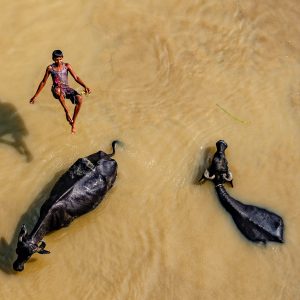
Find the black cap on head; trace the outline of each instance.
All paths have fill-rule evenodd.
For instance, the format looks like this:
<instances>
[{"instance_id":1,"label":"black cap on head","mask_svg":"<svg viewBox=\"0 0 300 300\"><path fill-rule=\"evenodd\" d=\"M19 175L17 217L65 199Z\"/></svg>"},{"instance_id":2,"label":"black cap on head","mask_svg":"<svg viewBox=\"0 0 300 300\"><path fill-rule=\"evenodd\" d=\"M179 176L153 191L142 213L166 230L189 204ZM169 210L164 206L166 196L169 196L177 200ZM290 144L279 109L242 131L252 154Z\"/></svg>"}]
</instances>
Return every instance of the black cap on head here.
<instances>
[{"instance_id":1,"label":"black cap on head","mask_svg":"<svg viewBox=\"0 0 300 300\"><path fill-rule=\"evenodd\" d=\"M52 59L59 57L63 57L63 52L60 50L54 50L52 54Z\"/></svg>"}]
</instances>

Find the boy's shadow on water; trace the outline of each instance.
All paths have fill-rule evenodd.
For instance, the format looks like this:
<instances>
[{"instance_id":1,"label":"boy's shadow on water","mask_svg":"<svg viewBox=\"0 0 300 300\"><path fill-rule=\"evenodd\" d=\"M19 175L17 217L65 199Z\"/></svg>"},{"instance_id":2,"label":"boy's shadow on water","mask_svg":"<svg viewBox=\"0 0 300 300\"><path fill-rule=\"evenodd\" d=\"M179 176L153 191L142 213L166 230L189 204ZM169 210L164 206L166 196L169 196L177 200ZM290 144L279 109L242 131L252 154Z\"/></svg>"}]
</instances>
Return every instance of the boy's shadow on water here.
<instances>
[{"instance_id":1,"label":"boy's shadow on water","mask_svg":"<svg viewBox=\"0 0 300 300\"><path fill-rule=\"evenodd\" d=\"M17 151L19 153L24 156L27 162L31 161L33 157L31 153L27 147L24 141L24 136L28 135L28 132L26 128L23 120L14 105L10 103L6 102L2 102L0 98L0 143L8 145L14 147Z\"/></svg>"},{"instance_id":2,"label":"boy's shadow on water","mask_svg":"<svg viewBox=\"0 0 300 300\"><path fill-rule=\"evenodd\" d=\"M14 260L15 262L16 256L15 251L16 249L18 238L21 227L22 224L26 224L29 233L30 233L39 217L39 212L42 205L48 198L51 190L56 182L64 172L63 171L56 173L56 174L45 186L37 196L33 202L29 207L26 212L22 215L16 227L11 241L8 243L4 237L1 237L0 242L0 269L4 272L8 274L16 274L12 267ZM34 260L33 258L29 262Z\"/></svg>"}]
</instances>

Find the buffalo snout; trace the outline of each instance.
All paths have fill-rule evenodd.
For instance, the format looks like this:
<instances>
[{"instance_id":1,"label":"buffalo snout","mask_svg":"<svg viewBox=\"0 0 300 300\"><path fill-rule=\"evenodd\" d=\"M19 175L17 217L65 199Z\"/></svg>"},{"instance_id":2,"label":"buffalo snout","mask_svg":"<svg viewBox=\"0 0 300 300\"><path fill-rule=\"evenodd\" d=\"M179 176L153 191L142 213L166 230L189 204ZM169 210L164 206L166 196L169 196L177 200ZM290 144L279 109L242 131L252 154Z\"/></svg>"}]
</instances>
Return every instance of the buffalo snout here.
<instances>
[{"instance_id":1,"label":"buffalo snout","mask_svg":"<svg viewBox=\"0 0 300 300\"><path fill-rule=\"evenodd\" d=\"M24 270L24 263L20 262L17 260L13 263L13 269L16 271L20 272Z\"/></svg>"}]
</instances>

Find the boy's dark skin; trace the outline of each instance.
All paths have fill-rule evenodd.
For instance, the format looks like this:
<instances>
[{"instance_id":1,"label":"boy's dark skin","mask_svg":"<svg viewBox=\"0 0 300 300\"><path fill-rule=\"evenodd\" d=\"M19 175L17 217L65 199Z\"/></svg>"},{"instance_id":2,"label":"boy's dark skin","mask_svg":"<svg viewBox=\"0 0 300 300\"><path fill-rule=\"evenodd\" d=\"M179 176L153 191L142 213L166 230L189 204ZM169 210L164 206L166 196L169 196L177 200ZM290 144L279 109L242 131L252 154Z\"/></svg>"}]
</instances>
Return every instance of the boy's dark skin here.
<instances>
[{"instance_id":1,"label":"boy's dark skin","mask_svg":"<svg viewBox=\"0 0 300 300\"><path fill-rule=\"evenodd\" d=\"M64 96L61 92L59 87L56 87L55 90L56 95L59 97L59 100L66 114L66 118L72 128L70 133L75 133L76 131L75 122L83 101L82 96L80 95L76 95L77 104L76 104L74 109L73 118L71 118L68 108L66 105ZM36 98L39 94L45 85L50 74L51 65L49 65L46 70L45 74L42 80L39 85L37 90L33 97L30 100L30 104L34 104L36 100ZM77 75L74 71L70 64L66 63L65 65L72 76L76 82L80 84L84 89L84 93L89 94L91 93L91 91L85 84ZM54 57L53 59L55 66L55 70L60 71L62 70L63 66L63 56L59 56L61 57Z\"/></svg>"}]
</instances>

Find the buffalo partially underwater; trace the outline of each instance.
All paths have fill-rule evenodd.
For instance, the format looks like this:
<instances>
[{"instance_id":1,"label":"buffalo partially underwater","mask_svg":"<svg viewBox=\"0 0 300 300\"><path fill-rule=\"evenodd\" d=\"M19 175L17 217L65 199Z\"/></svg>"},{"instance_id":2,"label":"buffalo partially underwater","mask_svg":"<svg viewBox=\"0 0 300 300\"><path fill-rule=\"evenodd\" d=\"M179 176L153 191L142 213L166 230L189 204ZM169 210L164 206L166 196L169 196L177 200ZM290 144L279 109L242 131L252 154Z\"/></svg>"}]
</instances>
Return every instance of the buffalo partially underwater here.
<instances>
[{"instance_id":1,"label":"buffalo partially underwater","mask_svg":"<svg viewBox=\"0 0 300 300\"><path fill-rule=\"evenodd\" d=\"M211 165L204 173L200 181L200 182L206 179L210 180L214 183L216 192L221 203L231 216L239 229L246 238L253 242L259 242L266 243L269 241L284 243L283 235L284 225L282 218L276 214L265 209L256 206L244 204L230 196L223 185L228 181L233 187L232 175L228 168L228 163L224 153L227 145L222 139L216 143L217 151L214 155Z\"/></svg>"},{"instance_id":2,"label":"buffalo partially underwater","mask_svg":"<svg viewBox=\"0 0 300 300\"><path fill-rule=\"evenodd\" d=\"M112 154L107 154L102 151L97 152L86 157L78 159L60 178L54 186L47 201L42 206L40 210L40 216L32 231L28 234L26 227L23 223L19 234L16 252L18 256L13 265L14 270L21 271L24 269L24 265L34 253L46 254L51 253L45 249L46 243L42 240L44 236L52 231L68 226L74 219L96 208L104 197L106 193L114 184L117 174L117 162L112 157L115 153L115 146L119 141L113 141L112 146Z\"/></svg>"}]
</instances>

